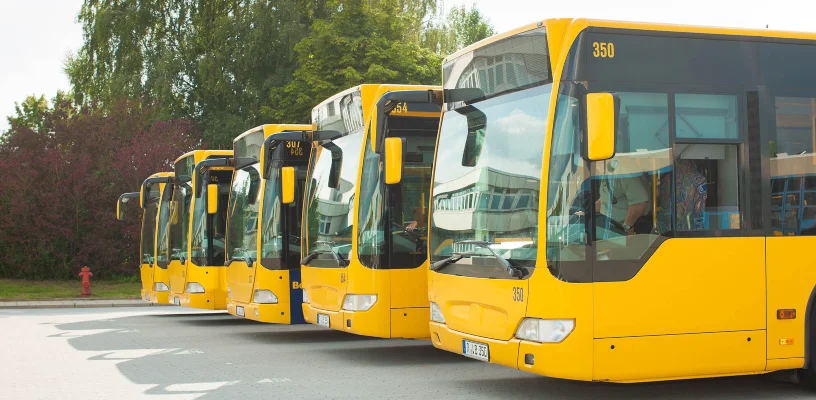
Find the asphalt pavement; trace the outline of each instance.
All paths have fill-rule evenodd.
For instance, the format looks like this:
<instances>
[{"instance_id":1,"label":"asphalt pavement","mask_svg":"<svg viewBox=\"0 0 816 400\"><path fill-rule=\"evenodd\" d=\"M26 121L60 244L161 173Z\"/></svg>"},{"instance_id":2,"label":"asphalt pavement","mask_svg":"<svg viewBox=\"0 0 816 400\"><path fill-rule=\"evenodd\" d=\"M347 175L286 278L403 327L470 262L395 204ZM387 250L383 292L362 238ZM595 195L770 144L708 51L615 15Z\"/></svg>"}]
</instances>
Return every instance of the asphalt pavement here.
<instances>
[{"instance_id":1,"label":"asphalt pavement","mask_svg":"<svg viewBox=\"0 0 816 400\"><path fill-rule=\"evenodd\" d=\"M288 326L263 324L236 318L220 312L205 312L176 307L129 308L7 309L0 312L0 399L287 399L599 399L795 399L816 398L816 394L791 383L765 376L682 381L626 385L555 380L473 360L434 349L428 341L372 339L307 325Z\"/></svg>"}]
</instances>

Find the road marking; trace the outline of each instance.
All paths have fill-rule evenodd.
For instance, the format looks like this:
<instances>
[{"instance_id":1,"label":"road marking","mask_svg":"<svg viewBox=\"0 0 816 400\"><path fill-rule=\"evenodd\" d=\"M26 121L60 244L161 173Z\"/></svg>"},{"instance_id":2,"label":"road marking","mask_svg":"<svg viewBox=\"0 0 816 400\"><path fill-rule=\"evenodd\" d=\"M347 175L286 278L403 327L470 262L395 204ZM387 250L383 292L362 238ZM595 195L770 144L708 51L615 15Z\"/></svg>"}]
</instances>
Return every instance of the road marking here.
<instances>
[{"instance_id":1,"label":"road marking","mask_svg":"<svg viewBox=\"0 0 816 400\"><path fill-rule=\"evenodd\" d=\"M274 383L293 382L288 378L273 378L271 379L263 379L257 382L258 383Z\"/></svg>"},{"instance_id":2,"label":"road marking","mask_svg":"<svg viewBox=\"0 0 816 400\"><path fill-rule=\"evenodd\" d=\"M175 353L177 355L196 354L204 354L204 352L197 349L188 349L190 350L185 350Z\"/></svg>"},{"instance_id":3,"label":"road marking","mask_svg":"<svg viewBox=\"0 0 816 400\"><path fill-rule=\"evenodd\" d=\"M193 383L171 384L164 388L166 392L192 392L213 391L225 386L234 385L241 382L239 381L223 381L221 382L203 382Z\"/></svg>"}]
</instances>

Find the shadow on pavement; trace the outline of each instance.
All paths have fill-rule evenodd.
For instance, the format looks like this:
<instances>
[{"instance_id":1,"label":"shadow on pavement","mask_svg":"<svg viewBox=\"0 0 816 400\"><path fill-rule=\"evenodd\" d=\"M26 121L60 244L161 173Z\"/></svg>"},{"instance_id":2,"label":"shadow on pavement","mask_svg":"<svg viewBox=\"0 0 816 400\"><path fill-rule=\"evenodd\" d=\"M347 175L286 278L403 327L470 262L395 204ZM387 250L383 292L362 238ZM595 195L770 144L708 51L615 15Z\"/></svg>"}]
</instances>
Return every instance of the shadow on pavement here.
<instances>
[{"instance_id":1,"label":"shadow on pavement","mask_svg":"<svg viewBox=\"0 0 816 400\"><path fill-rule=\"evenodd\" d=\"M87 351L89 362L100 360L118 360L114 367L131 382L151 386L143 391L144 395L197 394L199 399L276 398L317 399L329 398L350 399L494 399L539 398L548 400L571 399L682 399L805 398L812 394L799 386L774 381L765 377L728 378L639 384L615 384L578 382L550 379L474 360L436 349L427 341L375 339L307 325L290 326L258 323L226 315L175 314L171 315L137 315L112 319L54 325L63 332L73 350Z\"/></svg>"},{"instance_id":2,"label":"shadow on pavement","mask_svg":"<svg viewBox=\"0 0 816 400\"><path fill-rule=\"evenodd\" d=\"M178 324L189 325L199 327L212 327L229 326L252 325L260 326L261 325L267 325L262 323L248 319L235 317L228 314L224 316L217 316L207 315L192 319L183 319L176 321Z\"/></svg>"},{"instance_id":3,"label":"shadow on pavement","mask_svg":"<svg viewBox=\"0 0 816 400\"><path fill-rule=\"evenodd\" d=\"M574 381L546 378L530 374L528 377L517 377L505 379L483 379L476 382L469 380L451 381L451 384L462 389L477 390L481 393L507 398L519 398L535 393L537 397L549 400L568 399L618 399L622 400L651 399L671 400L678 399L776 399L782 397L812 397L813 393L800 386L790 383L776 382L765 376L754 376L687 380L647 383L625 384Z\"/></svg>"},{"instance_id":4,"label":"shadow on pavement","mask_svg":"<svg viewBox=\"0 0 816 400\"><path fill-rule=\"evenodd\" d=\"M262 331L247 333L238 333L235 335L263 344L314 344L344 342L369 341L378 341L382 339L350 334L334 330L319 328L313 328L308 325L304 325L302 330L272 331Z\"/></svg>"},{"instance_id":5,"label":"shadow on pavement","mask_svg":"<svg viewBox=\"0 0 816 400\"><path fill-rule=\"evenodd\" d=\"M434 365L454 363L479 363L479 362L448 352L434 348L428 340L415 344L387 345L362 349L358 348L339 348L323 350L324 354L338 359L342 362L355 363L378 367L383 366L428 365Z\"/></svg>"}]
</instances>

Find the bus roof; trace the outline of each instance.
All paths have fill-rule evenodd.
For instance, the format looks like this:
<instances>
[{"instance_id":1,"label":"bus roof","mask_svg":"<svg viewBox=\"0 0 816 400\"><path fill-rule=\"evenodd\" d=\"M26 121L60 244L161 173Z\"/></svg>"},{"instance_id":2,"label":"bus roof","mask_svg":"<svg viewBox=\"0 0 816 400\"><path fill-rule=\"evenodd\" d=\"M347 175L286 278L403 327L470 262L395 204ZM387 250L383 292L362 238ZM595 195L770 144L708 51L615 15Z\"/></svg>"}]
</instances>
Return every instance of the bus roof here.
<instances>
[{"instance_id":1,"label":"bus roof","mask_svg":"<svg viewBox=\"0 0 816 400\"><path fill-rule=\"evenodd\" d=\"M816 33L741 28L704 26L639 22L578 18L573 19L565 18L558 19L547 19L524 25L515 29L489 37L459 50L448 56L443 60L444 64L464 54L511 36L533 29L558 23L564 23L582 28L591 27L601 27L619 29L688 33L718 35L747 36L761 38L796 39L816 41Z\"/></svg>"},{"instance_id":2,"label":"bus roof","mask_svg":"<svg viewBox=\"0 0 816 400\"><path fill-rule=\"evenodd\" d=\"M441 86L433 85L395 84L364 84L355 86L342 91L326 99L317 105L312 110L312 123L315 124L315 114L322 108L326 108L329 103L337 102L344 97L359 90L362 110L363 124L368 120L371 109L383 94L390 91L411 90L434 90L441 89Z\"/></svg>"},{"instance_id":3,"label":"bus roof","mask_svg":"<svg viewBox=\"0 0 816 400\"><path fill-rule=\"evenodd\" d=\"M201 161L206 159L211 156L232 156L233 153L232 150L193 150L182 155L175 160L174 164L187 157L193 155L194 157L194 163L196 164Z\"/></svg>"},{"instance_id":4,"label":"bus roof","mask_svg":"<svg viewBox=\"0 0 816 400\"><path fill-rule=\"evenodd\" d=\"M264 133L264 137L267 137L273 134L278 133L283 131L304 130L312 130L312 124L265 124L258 126L254 127L244 132L238 136L233 140L233 144L236 142L253 133L262 130Z\"/></svg>"}]
</instances>

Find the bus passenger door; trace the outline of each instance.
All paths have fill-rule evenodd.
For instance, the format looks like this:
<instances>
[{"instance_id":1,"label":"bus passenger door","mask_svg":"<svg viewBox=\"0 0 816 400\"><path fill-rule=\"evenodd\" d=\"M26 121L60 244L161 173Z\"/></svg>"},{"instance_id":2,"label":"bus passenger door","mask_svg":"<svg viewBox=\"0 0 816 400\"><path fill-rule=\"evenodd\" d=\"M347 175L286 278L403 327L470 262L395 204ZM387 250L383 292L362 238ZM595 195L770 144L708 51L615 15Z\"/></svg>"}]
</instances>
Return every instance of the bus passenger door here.
<instances>
[{"instance_id":1,"label":"bus passenger door","mask_svg":"<svg viewBox=\"0 0 816 400\"><path fill-rule=\"evenodd\" d=\"M593 163L592 169L595 204L594 223L594 294L595 379L618 381L719 375L764 371L766 356L765 237L747 237L743 218L747 213L742 156L746 153L739 120L741 97L735 93L699 94L700 87L668 92L618 92L621 103L616 154L612 159Z\"/></svg>"}]
</instances>

